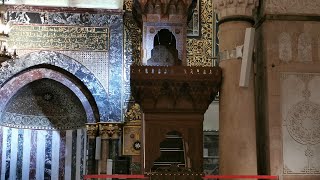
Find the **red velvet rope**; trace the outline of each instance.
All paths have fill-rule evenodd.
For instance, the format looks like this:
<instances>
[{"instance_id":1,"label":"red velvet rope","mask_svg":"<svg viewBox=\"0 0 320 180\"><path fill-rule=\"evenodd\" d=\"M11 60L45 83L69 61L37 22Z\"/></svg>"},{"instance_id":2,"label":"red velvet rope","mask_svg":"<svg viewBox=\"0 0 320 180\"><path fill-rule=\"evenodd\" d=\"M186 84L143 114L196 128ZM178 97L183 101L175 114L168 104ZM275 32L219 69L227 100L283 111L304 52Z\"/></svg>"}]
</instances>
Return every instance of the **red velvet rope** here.
<instances>
[{"instance_id":1,"label":"red velvet rope","mask_svg":"<svg viewBox=\"0 0 320 180\"><path fill-rule=\"evenodd\" d=\"M274 179L278 179L278 177L277 176L259 175L206 175L202 178L205 179L239 179L243 178L252 179L264 179L269 180ZM84 179L99 178L114 178L131 179L146 179L149 177L142 175L133 175L117 174L109 175L103 174L99 174L101 175L86 175L85 174Z\"/></svg>"},{"instance_id":2,"label":"red velvet rope","mask_svg":"<svg viewBox=\"0 0 320 180\"><path fill-rule=\"evenodd\" d=\"M84 179L99 178L115 178L130 179L138 179L136 178L144 179L149 178L143 175L134 175L118 174L107 175L105 174L101 174L99 175L84 175Z\"/></svg>"}]
</instances>

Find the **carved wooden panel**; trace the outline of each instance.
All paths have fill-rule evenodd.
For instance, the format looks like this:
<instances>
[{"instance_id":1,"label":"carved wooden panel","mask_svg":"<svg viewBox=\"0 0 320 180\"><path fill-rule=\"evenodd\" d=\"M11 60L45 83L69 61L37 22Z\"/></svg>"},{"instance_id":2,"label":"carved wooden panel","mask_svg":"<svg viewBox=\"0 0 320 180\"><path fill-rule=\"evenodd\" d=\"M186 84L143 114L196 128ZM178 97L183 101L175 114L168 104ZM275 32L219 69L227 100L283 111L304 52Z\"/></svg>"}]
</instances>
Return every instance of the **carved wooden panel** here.
<instances>
[{"instance_id":1,"label":"carved wooden panel","mask_svg":"<svg viewBox=\"0 0 320 180\"><path fill-rule=\"evenodd\" d=\"M202 143L203 145L203 138L202 123L203 115L198 114L194 113L188 114L185 113L173 114L168 113L158 114L157 113L153 114L147 113L149 114L145 114L145 122L144 127L145 139L144 143L145 161L145 172L149 172L152 167L154 162L160 155L160 144L165 138L167 133L172 131L176 131L182 134L183 139L185 144L185 150L187 165L185 166L194 170L202 171L203 164L202 160L203 150Z\"/></svg>"}]
</instances>

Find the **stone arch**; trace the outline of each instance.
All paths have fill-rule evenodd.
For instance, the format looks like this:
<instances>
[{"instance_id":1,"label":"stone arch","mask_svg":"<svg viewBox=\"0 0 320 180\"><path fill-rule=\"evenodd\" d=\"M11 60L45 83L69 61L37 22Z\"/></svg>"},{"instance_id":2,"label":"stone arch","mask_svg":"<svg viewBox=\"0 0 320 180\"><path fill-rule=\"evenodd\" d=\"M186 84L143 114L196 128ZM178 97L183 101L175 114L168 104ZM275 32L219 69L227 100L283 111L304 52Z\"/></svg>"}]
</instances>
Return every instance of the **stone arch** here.
<instances>
[{"instance_id":1,"label":"stone arch","mask_svg":"<svg viewBox=\"0 0 320 180\"><path fill-rule=\"evenodd\" d=\"M99 113L99 120L104 121L107 119L109 110L108 109L107 93L101 84L95 76L85 67L80 63L70 57L63 54L51 51L41 51L30 53L18 59L12 60L12 59L2 63L2 67L0 69L0 87L2 87L14 77L25 70L41 65L45 65L59 68L64 70L70 73L84 84L92 95L94 99L98 109Z\"/></svg>"},{"instance_id":2,"label":"stone arch","mask_svg":"<svg viewBox=\"0 0 320 180\"><path fill-rule=\"evenodd\" d=\"M89 100L86 96L77 85L70 80L65 77L62 73L50 69L44 68L39 68L35 69L32 69L28 71L22 73L18 75L14 78L12 78L6 83L4 85L0 90L0 99L2 100L0 103L0 111L3 111L8 103L11 99L21 88L30 83L41 79L50 79L59 82L70 89L78 98L81 102L83 107L84 107L86 114L86 118L89 123L98 121L97 120L97 116L96 118L95 115L94 110L92 106L89 102Z\"/></svg>"}]
</instances>

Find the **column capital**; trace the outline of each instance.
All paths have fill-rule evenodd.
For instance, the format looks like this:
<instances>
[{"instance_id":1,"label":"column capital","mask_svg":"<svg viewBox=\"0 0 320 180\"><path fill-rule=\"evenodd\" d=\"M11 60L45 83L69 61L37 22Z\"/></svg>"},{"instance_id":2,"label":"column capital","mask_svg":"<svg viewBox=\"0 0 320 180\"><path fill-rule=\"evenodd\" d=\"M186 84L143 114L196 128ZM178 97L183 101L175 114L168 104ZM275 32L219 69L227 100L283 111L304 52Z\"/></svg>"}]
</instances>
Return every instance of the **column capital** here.
<instances>
[{"instance_id":1,"label":"column capital","mask_svg":"<svg viewBox=\"0 0 320 180\"><path fill-rule=\"evenodd\" d=\"M96 136L98 131L98 124L94 123L86 123L87 134L90 140L91 139L95 139Z\"/></svg>"},{"instance_id":2,"label":"column capital","mask_svg":"<svg viewBox=\"0 0 320 180\"><path fill-rule=\"evenodd\" d=\"M220 20L225 19L232 17L242 17L253 18L253 11L259 4L259 0L214 0L213 3L215 11L218 15L218 17Z\"/></svg>"},{"instance_id":3,"label":"column capital","mask_svg":"<svg viewBox=\"0 0 320 180\"><path fill-rule=\"evenodd\" d=\"M121 129L120 124L114 123L110 123L101 122L97 123L99 124L99 133L102 139L119 139L120 137Z\"/></svg>"}]
</instances>

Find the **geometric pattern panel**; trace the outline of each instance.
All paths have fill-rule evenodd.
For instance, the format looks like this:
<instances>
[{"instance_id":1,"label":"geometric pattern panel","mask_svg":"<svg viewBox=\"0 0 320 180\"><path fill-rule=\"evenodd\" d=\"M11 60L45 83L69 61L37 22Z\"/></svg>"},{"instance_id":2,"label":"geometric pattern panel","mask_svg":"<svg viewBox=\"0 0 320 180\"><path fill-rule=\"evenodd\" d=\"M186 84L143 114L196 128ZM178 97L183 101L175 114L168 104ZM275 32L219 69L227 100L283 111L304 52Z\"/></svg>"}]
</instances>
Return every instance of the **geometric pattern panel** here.
<instances>
[{"instance_id":1,"label":"geometric pattern panel","mask_svg":"<svg viewBox=\"0 0 320 180\"><path fill-rule=\"evenodd\" d=\"M283 141L283 158L284 164L283 169L283 173L287 175L294 174L301 174L320 175L320 92L320 73L281 73L281 106Z\"/></svg>"},{"instance_id":2,"label":"geometric pattern panel","mask_svg":"<svg viewBox=\"0 0 320 180\"><path fill-rule=\"evenodd\" d=\"M0 180L9 179L15 179L24 180L35 179L39 180L46 179L77 180L82 179L85 173L86 143L86 133L85 129L54 131L26 129L19 129L4 127L0 127Z\"/></svg>"}]
</instances>

